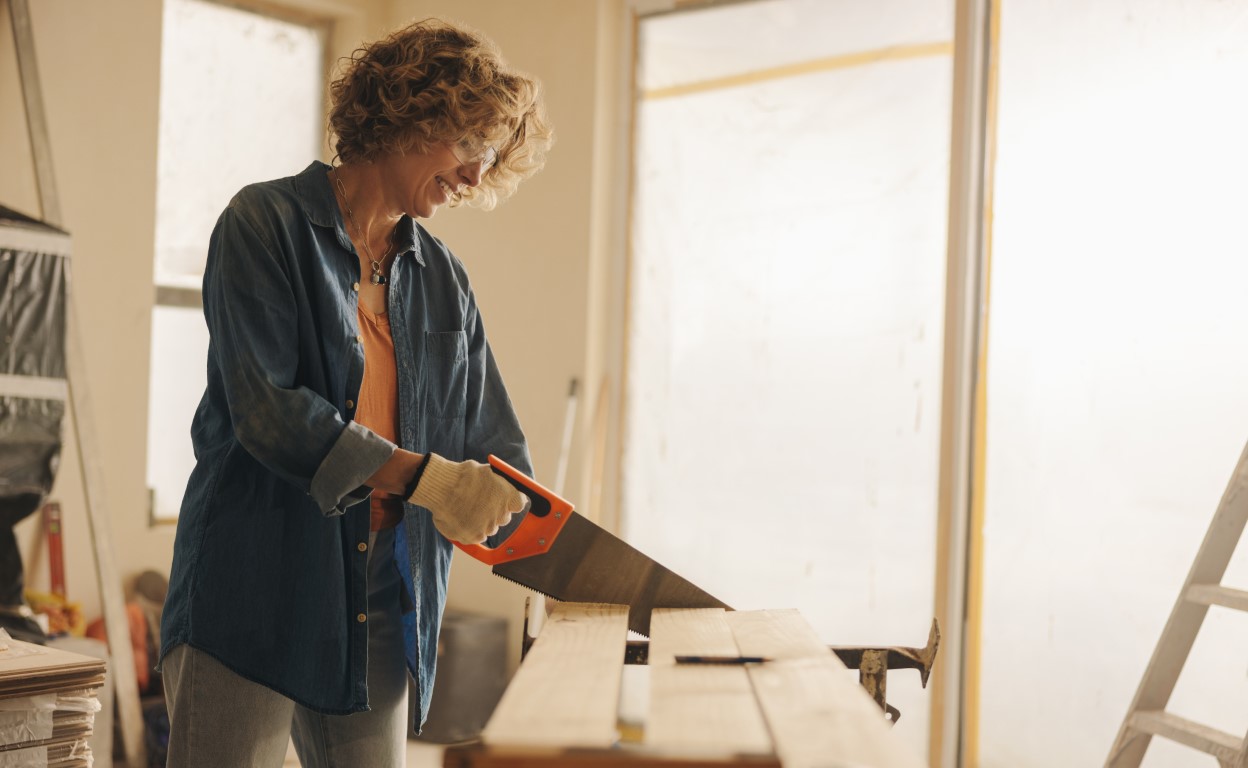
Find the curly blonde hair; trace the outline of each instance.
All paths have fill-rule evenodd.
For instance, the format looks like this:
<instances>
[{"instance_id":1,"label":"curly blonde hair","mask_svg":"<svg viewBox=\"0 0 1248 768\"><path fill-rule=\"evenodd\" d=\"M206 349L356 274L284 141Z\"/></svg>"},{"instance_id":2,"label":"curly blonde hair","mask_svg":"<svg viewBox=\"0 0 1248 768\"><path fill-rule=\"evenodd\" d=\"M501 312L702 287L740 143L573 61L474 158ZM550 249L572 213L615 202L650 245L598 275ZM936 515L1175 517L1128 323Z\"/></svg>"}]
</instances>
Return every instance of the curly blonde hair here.
<instances>
[{"instance_id":1,"label":"curly blonde hair","mask_svg":"<svg viewBox=\"0 0 1248 768\"><path fill-rule=\"evenodd\" d=\"M383 155L412 151L422 154L441 144L453 144L466 137L476 137L477 143L494 147L499 157L476 187L468 188L452 202L490 209L514 192L520 182L540 170L552 140L552 130L545 117L540 83L526 74L509 68L492 42L467 27L433 18L414 23L360 49L341 62L343 73L331 83L328 123L337 156L342 162L369 162Z\"/></svg>"}]
</instances>

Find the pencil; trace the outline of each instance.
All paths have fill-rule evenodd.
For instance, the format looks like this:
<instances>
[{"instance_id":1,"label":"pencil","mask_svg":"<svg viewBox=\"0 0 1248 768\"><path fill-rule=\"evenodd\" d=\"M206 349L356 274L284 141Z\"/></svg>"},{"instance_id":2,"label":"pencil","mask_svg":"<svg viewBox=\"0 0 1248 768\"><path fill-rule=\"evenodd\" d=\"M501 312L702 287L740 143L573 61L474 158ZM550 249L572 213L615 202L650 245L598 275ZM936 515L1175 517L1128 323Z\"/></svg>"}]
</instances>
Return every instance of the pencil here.
<instances>
[{"instance_id":1,"label":"pencil","mask_svg":"<svg viewBox=\"0 0 1248 768\"><path fill-rule=\"evenodd\" d=\"M752 656L695 655L678 655L674 657L677 664L707 664L736 665L766 662L772 660L766 657Z\"/></svg>"}]
</instances>

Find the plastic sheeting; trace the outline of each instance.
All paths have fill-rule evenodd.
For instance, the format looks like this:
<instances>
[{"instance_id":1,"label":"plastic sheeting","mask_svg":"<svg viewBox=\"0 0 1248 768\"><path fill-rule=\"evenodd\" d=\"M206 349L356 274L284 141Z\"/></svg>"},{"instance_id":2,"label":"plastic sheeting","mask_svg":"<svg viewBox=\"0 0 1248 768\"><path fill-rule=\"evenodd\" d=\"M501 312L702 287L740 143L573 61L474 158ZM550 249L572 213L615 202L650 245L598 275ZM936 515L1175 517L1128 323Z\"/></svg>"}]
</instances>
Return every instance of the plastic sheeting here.
<instances>
[{"instance_id":1,"label":"plastic sheeting","mask_svg":"<svg viewBox=\"0 0 1248 768\"><path fill-rule=\"evenodd\" d=\"M1248 436L1248 356L1244 356L1248 276L1248 141L1248 6L1195 0L1062 0L1042 3L1006 2L1002 14L989 347L979 767L1035 768L1102 765ZM1242 736L1248 719L1248 614L1215 607L1210 612L1168 707L1174 714ZM1152 768L1215 766L1216 760L1164 739L1154 739L1143 764ZM1242 589L1248 582L1248 553L1243 541L1224 582Z\"/></svg>"},{"instance_id":2,"label":"plastic sheeting","mask_svg":"<svg viewBox=\"0 0 1248 768\"><path fill-rule=\"evenodd\" d=\"M786 0L735 5L646 18L640 32L636 167L623 495L624 535L631 543L738 609L797 607L827 642L839 644L923 645L932 616L943 331L953 8L951 2ZM895 675L887 694L904 715L893 732L919 752L926 744L930 696L913 676Z\"/></svg>"},{"instance_id":3,"label":"plastic sheeting","mask_svg":"<svg viewBox=\"0 0 1248 768\"><path fill-rule=\"evenodd\" d=\"M0 355L0 498L32 493L43 495L51 488L61 447L61 424L65 409L65 307L65 292L69 237L63 232L0 206L0 337L3 341L3 351Z\"/></svg>"},{"instance_id":4,"label":"plastic sheeting","mask_svg":"<svg viewBox=\"0 0 1248 768\"><path fill-rule=\"evenodd\" d=\"M11 526L35 511L52 487L62 446L61 425L65 413L67 392L65 359L66 285L70 239L63 231L0 206L0 407L0 606L21 604L21 564Z\"/></svg>"},{"instance_id":5,"label":"plastic sheeting","mask_svg":"<svg viewBox=\"0 0 1248 768\"><path fill-rule=\"evenodd\" d=\"M0 744L8 745L46 740L53 736L53 722L57 696L52 693L0 701Z\"/></svg>"}]
</instances>

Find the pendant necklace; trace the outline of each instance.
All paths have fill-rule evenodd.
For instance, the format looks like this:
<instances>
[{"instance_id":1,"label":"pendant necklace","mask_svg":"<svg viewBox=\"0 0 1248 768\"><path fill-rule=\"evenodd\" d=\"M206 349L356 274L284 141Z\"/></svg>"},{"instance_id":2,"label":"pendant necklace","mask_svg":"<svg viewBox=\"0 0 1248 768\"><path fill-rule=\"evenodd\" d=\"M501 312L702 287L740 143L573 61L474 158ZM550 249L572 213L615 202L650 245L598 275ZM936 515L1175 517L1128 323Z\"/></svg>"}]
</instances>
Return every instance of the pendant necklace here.
<instances>
[{"instance_id":1,"label":"pendant necklace","mask_svg":"<svg viewBox=\"0 0 1248 768\"><path fill-rule=\"evenodd\" d=\"M335 167L334 172L334 178L336 189L341 198L349 220L358 240L363 244L371 266L372 274L370 278L371 284L382 285L388 282L387 276L382 273L383 262L388 257L393 244L393 230L387 240L387 250L383 253L382 260L377 260L373 255L368 240L361 232L346 195L345 189L341 181L339 171Z\"/></svg>"}]
</instances>

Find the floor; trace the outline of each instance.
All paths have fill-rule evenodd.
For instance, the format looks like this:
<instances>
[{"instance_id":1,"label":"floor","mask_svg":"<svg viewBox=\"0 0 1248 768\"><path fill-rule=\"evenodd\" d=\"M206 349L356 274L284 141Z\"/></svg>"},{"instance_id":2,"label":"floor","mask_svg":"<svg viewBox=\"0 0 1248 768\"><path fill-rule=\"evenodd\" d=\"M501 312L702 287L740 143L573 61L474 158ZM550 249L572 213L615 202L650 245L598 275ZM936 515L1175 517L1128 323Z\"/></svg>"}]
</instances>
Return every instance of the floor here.
<instances>
[{"instance_id":1,"label":"floor","mask_svg":"<svg viewBox=\"0 0 1248 768\"><path fill-rule=\"evenodd\" d=\"M443 747L413 740L408 741L406 768L441 768ZM286 759L284 765L292 768L296 768L300 765L292 743L288 748Z\"/></svg>"},{"instance_id":2,"label":"floor","mask_svg":"<svg viewBox=\"0 0 1248 768\"><path fill-rule=\"evenodd\" d=\"M409 739L407 753L406 768L442 768L443 747ZM283 768L299 768L300 765L292 743L288 748ZM119 758L115 759L110 762L97 759L94 763L98 766L108 765L112 768L127 768L126 761Z\"/></svg>"}]
</instances>

